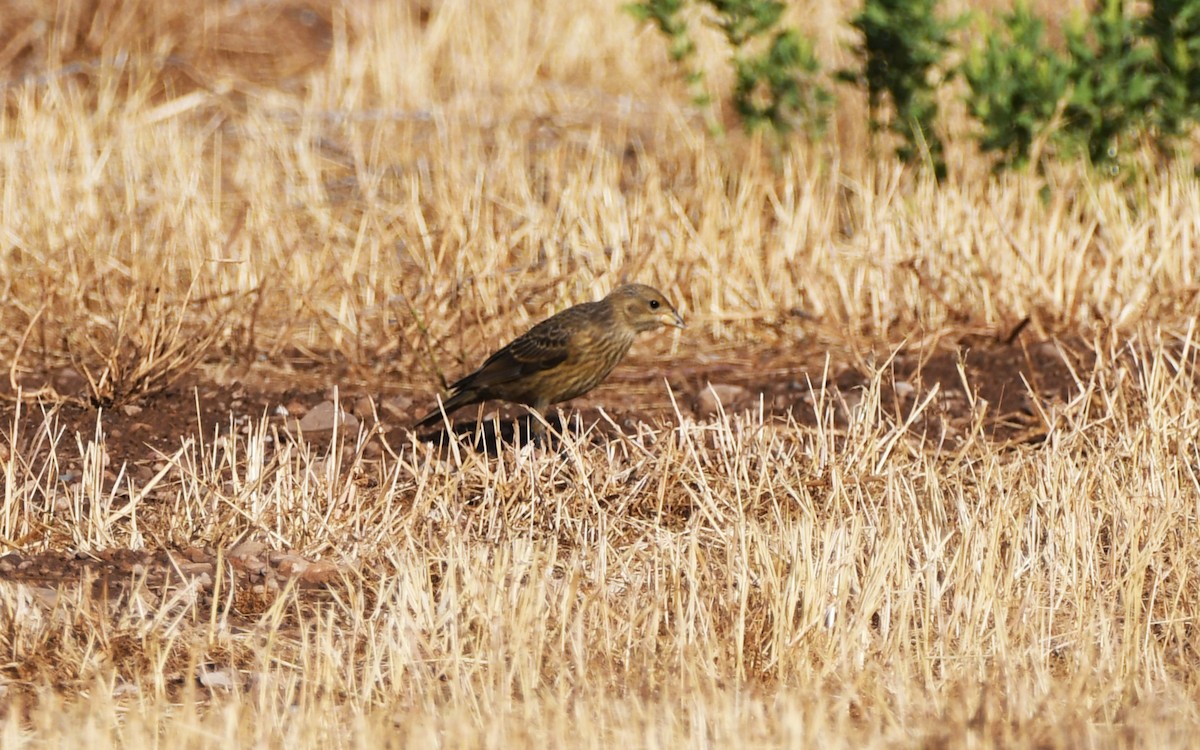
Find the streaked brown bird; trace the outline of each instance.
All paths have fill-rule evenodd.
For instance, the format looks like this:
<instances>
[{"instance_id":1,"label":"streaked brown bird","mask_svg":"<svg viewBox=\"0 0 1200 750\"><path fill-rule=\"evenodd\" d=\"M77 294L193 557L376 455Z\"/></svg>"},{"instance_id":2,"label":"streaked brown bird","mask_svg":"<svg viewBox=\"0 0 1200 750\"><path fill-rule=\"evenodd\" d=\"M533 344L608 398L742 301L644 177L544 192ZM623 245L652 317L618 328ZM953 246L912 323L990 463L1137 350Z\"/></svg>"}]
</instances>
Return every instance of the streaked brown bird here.
<instances>
[{"instance_id":1,"label":"streaked brown bird","mask_svg":"<svg viewBox=\"0 0 1200 750\"><path fill-rule=\"evenodd\" d=\"M431 426L460 407L495 399L528 405L543 416L549 405L575 398L595 388L626 355L638 333L666 326L685 327L682 318L660 291L642 284L629 284L618 287L602 300L575 305L543 321L492 355L476 370L454 383L446 401L415 424L414 429Z\"/></svg>"}]
</instances>

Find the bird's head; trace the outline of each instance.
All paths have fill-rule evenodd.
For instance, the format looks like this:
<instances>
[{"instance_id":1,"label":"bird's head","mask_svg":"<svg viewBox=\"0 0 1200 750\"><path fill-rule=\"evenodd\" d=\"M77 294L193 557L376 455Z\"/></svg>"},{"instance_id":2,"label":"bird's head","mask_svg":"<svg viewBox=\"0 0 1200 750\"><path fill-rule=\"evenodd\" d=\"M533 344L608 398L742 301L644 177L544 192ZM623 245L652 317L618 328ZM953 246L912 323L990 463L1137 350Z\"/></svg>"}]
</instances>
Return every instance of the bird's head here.
<instances>
[{"instance_id":1,"label":"bird's head","mask_svg":"<svg viewBox=\"0 0 1200 750\"><path fill-rule=\"evenodd\" d=\"M627 284L616 288L607 297L619 319L639 332L653 330L663 326L685 327L683 319L661 292L649 286L640 284Z\"/></svg>"}]
</instances>

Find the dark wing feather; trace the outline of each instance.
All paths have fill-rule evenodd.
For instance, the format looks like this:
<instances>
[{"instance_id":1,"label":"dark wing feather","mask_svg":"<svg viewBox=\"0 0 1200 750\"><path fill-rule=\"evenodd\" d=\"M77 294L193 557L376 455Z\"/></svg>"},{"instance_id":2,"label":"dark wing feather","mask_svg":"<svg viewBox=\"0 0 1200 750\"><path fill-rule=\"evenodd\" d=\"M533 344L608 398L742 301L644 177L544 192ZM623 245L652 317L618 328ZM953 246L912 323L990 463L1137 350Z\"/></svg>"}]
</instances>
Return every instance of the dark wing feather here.
<instances>
[{"instance_id":1,"label":"dark wing feather","mask_svg":"<svg viewBox=\"0 0 1200 750\"><path fill-rule=\"evenodd\" d=\"M570 353L570 342L573 333L578 330L577 319L588 317L577 306L564 311L538 324L487 359L477 370L452 385L453 391L476 390L482 391L492 387L514 381L534 373L555 367L566 361Z\"/></svg>"}]
</instances>

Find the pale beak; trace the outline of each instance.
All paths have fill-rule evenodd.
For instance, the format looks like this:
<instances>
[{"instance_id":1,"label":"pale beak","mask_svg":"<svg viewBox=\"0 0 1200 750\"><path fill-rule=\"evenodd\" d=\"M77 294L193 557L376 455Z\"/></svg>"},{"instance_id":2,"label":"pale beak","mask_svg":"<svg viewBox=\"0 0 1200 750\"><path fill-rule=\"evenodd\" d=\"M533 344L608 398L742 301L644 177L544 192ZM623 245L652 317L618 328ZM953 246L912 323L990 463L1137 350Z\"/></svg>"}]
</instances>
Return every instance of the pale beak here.
<instances>
[{"instance_id":1,"label":"pale beak","mask_svg":"<svg viewBox=\"0 0 1200 750\"><path fill-rule=\"evenodd\" d=\"M672 326L681 329L685 329L686 325L683 319L678 312L673 309L669 311L669 315L664 315L664 324Z\"/></svg>"}]
</instances>

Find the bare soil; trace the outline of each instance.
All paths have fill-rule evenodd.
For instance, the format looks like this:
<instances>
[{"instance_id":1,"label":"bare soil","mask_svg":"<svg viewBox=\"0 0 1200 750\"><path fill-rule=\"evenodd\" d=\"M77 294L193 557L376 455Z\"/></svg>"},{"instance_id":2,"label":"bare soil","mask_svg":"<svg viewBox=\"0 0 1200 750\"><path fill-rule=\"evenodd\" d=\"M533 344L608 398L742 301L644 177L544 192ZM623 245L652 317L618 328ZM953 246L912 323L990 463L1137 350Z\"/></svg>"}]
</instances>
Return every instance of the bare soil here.
<instances>
[{"instance_id":1,"label":"bare soil","mask_svg":"<svg viewBox=\"0 0 1200 750\"><path fill-rule=\"evenodd\" d=\"M820 403L834 403L836 420L842 424L882 363L881 402L883 417L901 423L937 389L936 395L910 429L932 447L957 441L981 419L989 439L1017 444L1038 444L1046 434L1042 409L1069 401L1080 392L1074 373L1089 372L1093 356L1079 341L1002 342L990 337L968 335L956 340L880 353L877 363L836 360L823 349L730 352L707 360L680 358L666 364L635 359L618 368L604 385L565 407L567 428L581 423L602 441L618 425L624 430L636 422L669 423L679 418L707 419L719 414L714 394L721 396L720 410L730 417L745 413L768 422L815 425ZM104 410L86 406L86 382L70 369L27 375L20 385L31 390L47 384L77 401L54 406L25 403L19 408L52 410L72 446L75 435L90 436L101 430L111 459L106 477L113 482L123 464L135 479L148 480L161 460L188 439L210 440L237 430L248 431L266 416L284 439L328 440L329 430L297 435L297 420L333 397L371 433L363 454L367 460L380 457L387 443L394 446L410 439L406 428L434 404L434 397L383 375L375 382L319 368L286 376L253 370L238 378L193 379L137 401ZM0 557L0 579L27 581L45 587L46 595L64 582L83 582L101 596L119 592L136 576L167 590L184 584L210 594L216 579L232 581L249 616L292 579L307 591L336 583L337 566L300 557L295 551L254 547L220 551L201 547L165 550L48 551L32 538ZM6 383L0 405L0 449L10 450L16 404ZM522 410L497 404L502 437L509 439ZM455 415L455 431L474 434L477 412L465 410ZM79 481L82 459L59 466L61 482ZM495 450L494 435L486 428L479 449ZM441 429L419 436L428 442L445 439Z\"/></svg>"}]
</instances>

